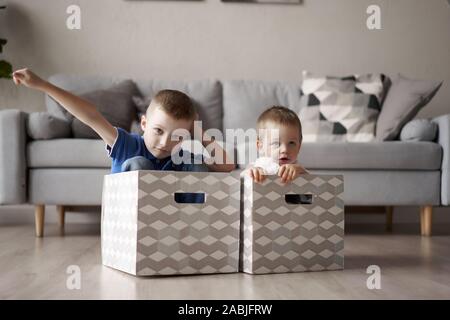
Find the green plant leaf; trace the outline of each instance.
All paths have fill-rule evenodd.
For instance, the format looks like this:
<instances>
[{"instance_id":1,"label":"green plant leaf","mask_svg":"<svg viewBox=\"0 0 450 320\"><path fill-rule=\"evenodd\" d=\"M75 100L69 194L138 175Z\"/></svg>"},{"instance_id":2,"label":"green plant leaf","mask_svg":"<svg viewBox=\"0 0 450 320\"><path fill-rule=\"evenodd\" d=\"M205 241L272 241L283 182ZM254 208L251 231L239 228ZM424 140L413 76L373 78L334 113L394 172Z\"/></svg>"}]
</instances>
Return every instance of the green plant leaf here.
<instances>
[{"instance_id":1,"label":"green plant leaf","mask_svg":"<svg viewBox=\"0 0 450 320\"><path fill-rule=\"evenodd\" d=\"M11 64L3 60L1 60L0 63L0 78L4 78L11 79L12 77L12 68Z\"/></svg>"},{"instance_id":2,"label":"green plant leaf","mask_svg":"<svg viewBox=\"0 0 450 320\"><path fill-rule=\"evenodd\" d=\"M0 37L0 53L2 53L2 49L3 47L7 42L7 40L5 39L1 39Z\"/></svg>"}]
</instances>

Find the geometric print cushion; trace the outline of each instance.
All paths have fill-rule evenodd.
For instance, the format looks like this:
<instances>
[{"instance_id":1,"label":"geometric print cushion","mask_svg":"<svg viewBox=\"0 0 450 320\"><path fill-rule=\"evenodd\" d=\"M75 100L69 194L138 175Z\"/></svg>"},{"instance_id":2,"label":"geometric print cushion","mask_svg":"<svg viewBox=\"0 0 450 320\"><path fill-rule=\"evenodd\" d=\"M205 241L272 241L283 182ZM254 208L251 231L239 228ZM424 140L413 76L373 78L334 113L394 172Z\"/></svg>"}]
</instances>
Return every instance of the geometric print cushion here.
<instances>
[{"instance_id":1,"label":"geometric print cushion","mask_svg":"<svg viewBox=\"0 0 450 320\"><path fill-rule=\"evenodd\" d=\"M385 78L384 74L375 74L353 75L345 77L338 77L326 76L322 77L314 76L303 70L303 80L301 88L300 108L298 114L302 123L303 141L308 142L329 142L333 141L348 142L367 142L375 140L375 132L376 122L381 109L381 104L386 93Z\"/></svg>"}]
</instances>

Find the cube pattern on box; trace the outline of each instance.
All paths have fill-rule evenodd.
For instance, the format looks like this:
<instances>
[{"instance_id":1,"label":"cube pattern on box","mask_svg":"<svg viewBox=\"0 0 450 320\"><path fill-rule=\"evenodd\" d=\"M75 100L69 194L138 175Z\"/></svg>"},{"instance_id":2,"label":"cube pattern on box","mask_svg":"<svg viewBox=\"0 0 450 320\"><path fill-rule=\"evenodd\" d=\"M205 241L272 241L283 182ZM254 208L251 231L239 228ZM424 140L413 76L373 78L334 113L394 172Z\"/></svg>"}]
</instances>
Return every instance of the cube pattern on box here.
<instances>
[{"instance_id":1,"label":"cube pattern on box","mask_svg":"<svg viewBox=\"0 0 450 320\"><path fill-rule=\"evenodd\" d=\"M240 216L239 206L240 194L240 183L238 174L197 172L151 171L133 171L104 176L103 190L101 232L102 244L102 260L104 265L138 276L208 273L221 273L238 272ZM203 193L205 197L204 203L180 203L175 200L175 193Z\"/></svg>"},{"instance_id":2,"label":"cube pattern on box","mask_svg":"<svg viewBox=\"0 0 450 320\"><path fill-rule=\"evenodd\" d=\"M312 271L344 269L344 203L342 198L344 189L343 176L327 175L302 175L289 184L284 185L279 177L270 176L261 184L256 183L247 175L242 175L241 198L241 228L240 271L255 274Z\"/></svg>"}]
</instances>

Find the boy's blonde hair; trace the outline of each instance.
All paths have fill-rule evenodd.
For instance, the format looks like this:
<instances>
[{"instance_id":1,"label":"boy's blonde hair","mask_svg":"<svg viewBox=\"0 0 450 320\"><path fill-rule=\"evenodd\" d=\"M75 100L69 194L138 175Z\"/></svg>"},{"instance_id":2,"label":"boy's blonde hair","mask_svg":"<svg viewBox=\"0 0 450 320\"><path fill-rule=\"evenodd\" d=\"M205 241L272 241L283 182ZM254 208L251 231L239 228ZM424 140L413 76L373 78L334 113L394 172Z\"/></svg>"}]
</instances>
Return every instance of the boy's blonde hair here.
<instances>
[{"instance_id":1,"label":"boy's blonde hair","mask_svg":"<svg viewBox=\"0 0 450 320\"><path fill-rule=\"evenodd\" d=\"M302 129L301 122L297 114L293 111L288 108L281 106L272 106L266 110L258 117L257 121L257 125L258 133L260 129L264 129L267 123L270 122L277 124L289 126L294 126L298 128L299 132L299 136L300 144L302 141Z\"/></svg>"},{"instance_id":2,"label":"boy's blonde hair","mask_svg":"<svg viewBox=\"0 0 450 320\"><path fill-rule=\"evenodd\" d=\"M180 91L176 90L165 89L160 91L153 97L152 102L147 110L147 114L153 103L157 104L164 112L173 118L177 120L183 119L184 120L194 120L196 117L196 110L194 105L192 101L189 96L184 93Z\"/></svg>"}]
</instances>

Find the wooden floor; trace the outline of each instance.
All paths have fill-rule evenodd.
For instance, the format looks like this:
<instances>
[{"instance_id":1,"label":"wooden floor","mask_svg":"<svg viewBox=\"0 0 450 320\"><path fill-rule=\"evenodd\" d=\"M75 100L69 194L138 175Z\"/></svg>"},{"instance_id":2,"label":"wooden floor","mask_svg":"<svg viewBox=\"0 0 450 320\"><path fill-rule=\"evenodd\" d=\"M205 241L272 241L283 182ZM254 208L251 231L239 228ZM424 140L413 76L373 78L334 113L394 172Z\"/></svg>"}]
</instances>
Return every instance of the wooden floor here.
<instances>
[{"instance_id":1,"label":"wooden floor","mask_svg":"<svg viewBox=\"0 0 450 320\"><path fill-rule=\"evenodd\" d=\"M434 228L434 236L430 238L419 236L419 225L396 225L392 234L385 233L382 225L346 225L345 250L345 271L335 271L264 275L237 274L138 278L101 265L99 226L68 224L64 236L59 235L57 225L46 225L45 238L34 238L34 226L0 226L0 299L433 299L450 299L450 225L441 225ZM366 268L373 264L381 267L381 289L369 290L366 285L367 277ZM78 265L81 269L81 290L67 290L67 267L71 265Z\"/></svg>"}]
</instances>

